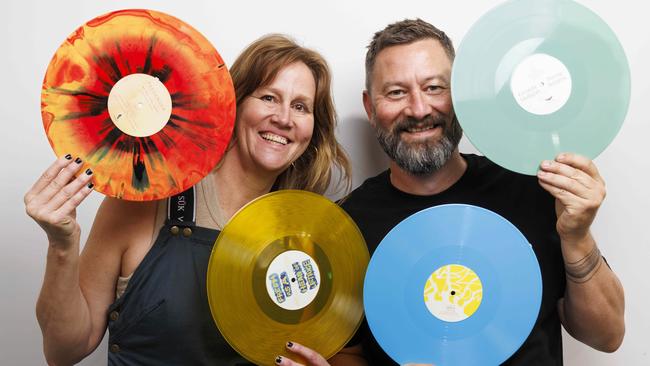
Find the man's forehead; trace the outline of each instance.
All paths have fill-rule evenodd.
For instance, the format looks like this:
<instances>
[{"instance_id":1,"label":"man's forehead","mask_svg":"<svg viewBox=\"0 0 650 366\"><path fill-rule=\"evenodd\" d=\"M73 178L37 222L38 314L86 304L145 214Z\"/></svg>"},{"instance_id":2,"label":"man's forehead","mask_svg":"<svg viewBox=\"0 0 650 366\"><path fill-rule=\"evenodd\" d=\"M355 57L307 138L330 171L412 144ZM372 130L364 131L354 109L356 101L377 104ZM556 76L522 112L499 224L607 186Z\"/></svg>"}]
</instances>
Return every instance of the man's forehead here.
<instances>
[{"instance_id":1,"label":"man's forehead","mask_svg":"<svg viewBox=\"0 0 650 366\"><path fill-rule=\"evenodd\" d=\"M448 79L451 71L451 62L442 45L436 39L426 39L407 44L391 46L380 51L376 58L373 73L374 78L398 77L405 73L416 73L422 78L443 78Z\"/></svg>"}]
</instances>

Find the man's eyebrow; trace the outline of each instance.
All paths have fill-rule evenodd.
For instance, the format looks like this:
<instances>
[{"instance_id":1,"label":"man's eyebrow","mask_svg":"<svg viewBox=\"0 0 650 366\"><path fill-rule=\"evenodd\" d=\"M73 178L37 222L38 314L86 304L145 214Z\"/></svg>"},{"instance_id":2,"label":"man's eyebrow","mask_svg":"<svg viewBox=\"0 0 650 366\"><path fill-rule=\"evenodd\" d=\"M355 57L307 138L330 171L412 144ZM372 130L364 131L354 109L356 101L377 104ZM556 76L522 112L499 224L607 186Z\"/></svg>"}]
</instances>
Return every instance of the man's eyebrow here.
<instances>
[{"instance_id":1,"label":"man's eyebrow","mask_svg":"<svg viewBox=\"0 0 650 366\"><path fill-rule=\"evenodd\" d=\"M425 77L427 78L423 79L423 82L440 81L441 81L447 84L449 83L449 79L446 74L440 73L442 74L436 74L429 77Z\"/></svg>"},{"instance_id":2,"label":"man's eyebrow","mask_svg":"<svg viewBox=\"0 0 650 366\"><path fill-rule=\"evenodd\" d=\"M449 84L449 78L443 73L439 73L441 74L436 74L423 78L420 84L435 81L441 81L446 84ZM396 80L388 80L381 84L380 90L385 91L388 87L394 86L407 87L408 83Z\"/></svg>"}]
</instances>

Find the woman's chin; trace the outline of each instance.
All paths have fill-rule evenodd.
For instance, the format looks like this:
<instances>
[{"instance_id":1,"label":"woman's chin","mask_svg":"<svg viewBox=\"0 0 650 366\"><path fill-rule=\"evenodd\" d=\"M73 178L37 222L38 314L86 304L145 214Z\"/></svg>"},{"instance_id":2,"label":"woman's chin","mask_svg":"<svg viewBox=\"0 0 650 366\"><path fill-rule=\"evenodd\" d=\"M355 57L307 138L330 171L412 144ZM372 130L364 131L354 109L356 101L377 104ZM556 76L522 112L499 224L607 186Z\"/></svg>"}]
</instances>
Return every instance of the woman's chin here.
<instances>
[{"instance_id":1,"label":"woman's chin","mask_svg":"<svg viewBox=\"0 0 650 366\"><path fill-rule=\"evenodd\" d=\"M279 175L285 171L289 167L291 162L284 160L286 161L258 161L257 165L257 169L260 171L267 172L271 175Z\"/></svg>"}]
</instances>

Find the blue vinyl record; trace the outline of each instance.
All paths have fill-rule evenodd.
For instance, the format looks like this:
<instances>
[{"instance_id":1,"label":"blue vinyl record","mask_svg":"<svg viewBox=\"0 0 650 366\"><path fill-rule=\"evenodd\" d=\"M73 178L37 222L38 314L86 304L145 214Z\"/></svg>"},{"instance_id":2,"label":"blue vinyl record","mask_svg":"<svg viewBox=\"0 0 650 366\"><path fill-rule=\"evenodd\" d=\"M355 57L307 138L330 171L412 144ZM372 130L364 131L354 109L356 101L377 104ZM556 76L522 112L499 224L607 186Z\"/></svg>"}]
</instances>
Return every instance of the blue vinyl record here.
<instances>
[{"instance_id":1,"label":"blue vinyl record","mask_svg":"<svg viewBox=\"0 0 650 366\"><path fill-rule=\"evenodd\" d=\"M542 285L540 269L532 248L520 231L506 219L488 210L471 205L451 204L425 209L403 220L386 235L371 258L366 274L364 286L364 306L371 331L385 352L399 364L414 363L431 363L437 366L454 365L496 365L503 362L519 349L536 323L541 303Z\"/></svg>"}]
</instances>

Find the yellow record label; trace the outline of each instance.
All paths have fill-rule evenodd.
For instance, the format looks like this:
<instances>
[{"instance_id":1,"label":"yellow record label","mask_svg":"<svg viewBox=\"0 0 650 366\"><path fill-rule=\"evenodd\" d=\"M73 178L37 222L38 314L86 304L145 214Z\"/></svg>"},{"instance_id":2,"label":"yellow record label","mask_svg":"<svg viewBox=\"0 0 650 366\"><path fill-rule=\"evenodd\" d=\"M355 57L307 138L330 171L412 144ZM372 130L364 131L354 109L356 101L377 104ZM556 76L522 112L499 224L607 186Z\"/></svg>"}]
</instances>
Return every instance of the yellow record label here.
<instances>
[{"instance_id":1,"label":"yellow record label","mask_svg":"<svg viewBox=\"0 0 650 366\"><path fill-rule=\"evenodd\" d=\"M478 309L482 300L483 290L482 284L477 274L469 268L458 264L449 264L441 267L434 271L427 280L424 287L424 301L429 311L437 318L443 321L450 322L458 322L466 319L473 315Z\"/></svg>"}]
</instances>

